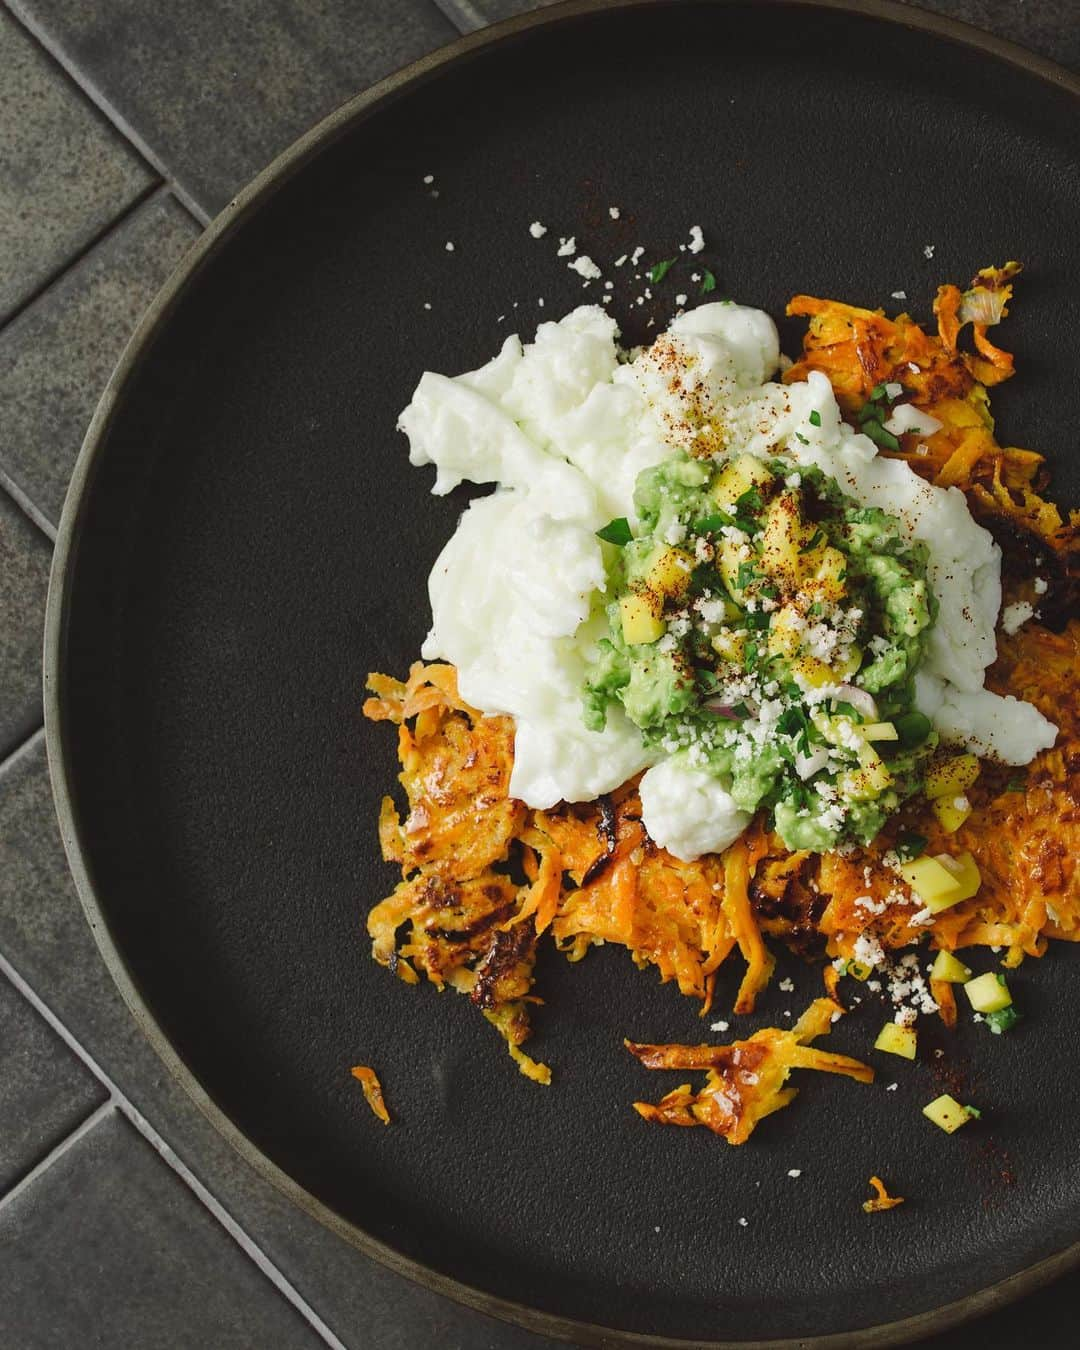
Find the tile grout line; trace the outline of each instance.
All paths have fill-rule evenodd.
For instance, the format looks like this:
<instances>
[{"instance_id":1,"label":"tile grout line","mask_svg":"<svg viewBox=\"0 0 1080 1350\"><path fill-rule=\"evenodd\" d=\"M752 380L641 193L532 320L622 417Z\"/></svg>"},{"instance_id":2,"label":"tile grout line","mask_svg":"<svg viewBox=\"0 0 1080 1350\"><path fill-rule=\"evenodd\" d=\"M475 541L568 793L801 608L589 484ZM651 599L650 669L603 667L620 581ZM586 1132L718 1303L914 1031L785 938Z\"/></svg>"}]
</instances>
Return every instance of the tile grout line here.
<instances>
[{"instance_id":1,"label":"tile grout line","mask_svg":"<svg viewBox=\"0 0 1080 1350\"><path fill-rule=\"evenodd\" d=\"M72 269L82 262L117 229L127 222L144 206L156 197L167 195L171 189L166 181L156 178L142 188L123 209L75 251L8 314L0 327L0 332L13 324L40 300L46 297L68 274Z\"/></svg>"},{"instance_id":2,"label":"tile grout line","mask_svg":"<svg viewBox=\"0 0 1080 1350\"><path fill-rule=\"evenodd\" d=\"M63 71L84 96L155 173L169 185L179 201L205 229L212 217L173 176L162 159L134 129L120 112L66 54L36 19L25 13L17 0L3 0L4 7Z\"/></svg>"},{"instance_id":3,"label":"tile grout line","mask_svg":"<svg viewBox=\"0 0 1080 1350\"><path fill-rule=\"evenodd\" d=\"M55 544L57 536L57 529L7 471L0 464L0 487L11 497L15 504L30 521L47 537L51 544Z\"/></svg>"},{"instance_id":4,"label":"tile grout line","mask_svg":"<svg viewBox=\"0 0 1080 1350\"><path fill-rule=\"evenodd\" d=\"M455 25L462 34L467 34L488 26L490 21L480 12L470 0L432 0L443 15Z\"/></svg>"},{"instance_id":5,"label":"tile grout line","mask_svg":"<svg viewBox=\"0 0 1080 1350\"><path fill-rule=\"evenodd\" d=\"M37 1163L0 1197L0 1213L22 1193L33 1185L41 1175L92 1131L102 1119L114 1112L117 1107L110 1096L95 1109L45 1154Z\"/></svg>"},{"instance_id":6,"label":"tile grout line","mask_svg":"<svg viewBox=\"0 0 1080 1350\"><path fill-rule=\"evenodd\" d=\"M349 1350L282 1272L136 1107L111 1077L1 952L0 970L64 1043L110 1093L110 1098L58 1145L0 1201L0 1209L12 1195L46 1170L47 1165L60 1156L77 1135L80 1139L109 1109L116 1109L152 1147L166 1165L176 1174L266 1278L331 1350ZM39 731L8 758L7 765L23 752L40 736Z\"/></svg>"}]
</instances>

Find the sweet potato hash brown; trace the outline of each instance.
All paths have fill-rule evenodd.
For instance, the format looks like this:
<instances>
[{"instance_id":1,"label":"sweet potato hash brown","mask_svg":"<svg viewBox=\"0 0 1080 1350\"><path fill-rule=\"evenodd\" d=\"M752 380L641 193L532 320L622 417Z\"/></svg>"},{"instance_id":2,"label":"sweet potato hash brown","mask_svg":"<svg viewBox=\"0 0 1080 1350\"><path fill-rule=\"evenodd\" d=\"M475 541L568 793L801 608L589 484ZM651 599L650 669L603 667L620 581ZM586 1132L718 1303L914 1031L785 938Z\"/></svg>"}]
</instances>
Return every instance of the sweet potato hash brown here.
<instances>
[{"instance_id":1,"label":"sweet potato hash brown","mask_svg":"<svg viewBox=\"0 0 1080 1350\"><path fill-rule=\"evenodd\" d=\"M749 1014L774 971L766 938L778 939L810 958L824 960L829 997L817 1000L789 1030L767 1029L728 1045L626 1045L645 1067L704 1071L704 1088L678 1087L655 1104L634 1103L643 1118L664 1124L704 1125L734 1144L744 1143L760 1119L792 1101L791 1069L817 1069L869 1082L874 1072L857 1061L809 1046L842 1011L836 985L841 971L867 978L859 959L868 941L889 955L920 942L947 954L973 945L1003 948L1006 969L1045 953L1049 938L1080 939L1080 786L1076 686L1080 639L1075 603L1080 516L1065 517L1043 496L1048 476L1041 454L997 443L987 390L1013 375L1013 358L988 340L988 328L1006 315L1018 264L980 271L967 289L940 286L935 303L936 335L912 320L800 294L787 312L810 320L801 358L783 377L790 382L823 371L852 423L883 382L900 384L907 399L942 424L932 435L903 434L881 452L903 458L926 480L963 489L973 513L1003 547L1005 603L1037 606L1038 618L998 637L998 659L987 674L988 688L1031 701L1061 728L1056 744L1019 775L984 761L961 789L971 811L959 824L942 817L923 796L908 803L870 846L823 854L789 851L761 816L726 852L683 862L654 843L643 827L636 778L595 801L536 811L509 797L515 727L508 717L483 716L460 699L453 666L415 664L404 681L372 673L364 715L396 724L406 811L402 816L389 795L383 801L378 830L384 859L400 867L402 880L367 917L374 958L408 984L426 980L466 995L501 1034L521 1072L548 1084L551 1070L525 1054L537 943L547 934L568 960L579 961L597 942L625 945L638 968L651 967L710 1010L718 967L736 954L745 966L733 1011ZM896 868L913 838L927 859L971 857L976 893L928 916ZM949 1025L956 1020L955 975L938 963L929 987L930 1004ZM971 350L960 346L961 332L971 324Z\"/></svg>"}]
</instances>

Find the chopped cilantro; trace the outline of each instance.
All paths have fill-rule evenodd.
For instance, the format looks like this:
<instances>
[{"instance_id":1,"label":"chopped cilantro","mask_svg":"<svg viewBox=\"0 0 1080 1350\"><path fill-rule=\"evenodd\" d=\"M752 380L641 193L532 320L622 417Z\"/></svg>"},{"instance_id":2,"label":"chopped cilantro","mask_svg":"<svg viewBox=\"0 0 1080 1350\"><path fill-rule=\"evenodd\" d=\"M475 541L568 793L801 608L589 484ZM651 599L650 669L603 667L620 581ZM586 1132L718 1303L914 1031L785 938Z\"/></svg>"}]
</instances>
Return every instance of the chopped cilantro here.
<instances>
[{"instance_id":1,"label":"chopped cilantro","mask_svg":"<svg viewBox=\"0 0 1080 1350\"><path fill-rule=\"evenodd\" d=\"M1020 1019L1020 1014L1013 1004L986 1014L984 1020L994 1034L1000 1034L1013 1028Z\"/></svg>"},{"instance_id":2,"label":"chopped cilantro","mask_svg":"<svg viewBox=\"0 0 1080 1350\"><path fill-rule=\"evenodd\" d=\"M805 445L809 445L809 440L799 432L795 433L797 439L801 444Z\"/></svg>"},{"instance_id":3,"label":"chopped cilantro","mask_svg":"<svg viewBox=\"0 0 1080 1350\"><path fill-rule=\"evenodd\" d=\"M757 574L755 564L751 562L743 562L739 564L736 575L736 588L740 590L744 589L754 581Z\"/></svg>"},{"instance_id":4,"label":"chopped cilantro","mask_svg":"<svg viewBox=\"0 0 1080 1350\"><path fill-rule=\"evenodd\" d=\"M816 601L811 604L810 611L811 615L815 616L819 616L823 614L825 610L824 602Z\"/></svg>"},{"instance_id":5,"label":"chopped cilantro","mask_svg":"<svg viewBox=\"0 0 1080 1350\"><path fill-rule=\"evenodd\" d=\"M735 505L740 514L744 511L758 513L763 509L763 500L759 488L751 487L736 499Z\"/></svg>"},{"instance_id":6,"label":"chopped cilantro","mask_svg":"<svg viewBox=\"0 0 1080 1350\"><path fill-rule=\"evenodd\" d=\"M862 422L861 430L881 448L895 452L900 450L900 444L898 440L892 433L888 432L880 422L872 419Z\"/></svg>"},{"instance_id":7,"label":"chopped cilantro","mask_svg":"<svg viewBox=\"0 0 1080 1350\"><path fill-rule=\"evenodd\" d=\"M758 646L754 643L747 643L744 656L744 670L752 670L758 658Z\"/></svg>"},{"instance_id":8,"label":"chopped cilantro","mask_svg":"<svg viewBox=\"0 0 1080 1350\"><path fill-rule=\"evenodd\" d=\"M701 286L701 294L708 294L712 292L716 289L716 279L713 273L708 269L703 269L703 278Z\"/></svg>"},{"instance_id":9,"label":"chopped cilantro","mask_svg":"<svg viewBox=\"0 0 1080 1350\"><path fill-rule=\"evenodd\" d=\"M816 529L808 542L803 546L799 550L800 555L811 552L827 539L824 533L821 529Z\"/></svg>"},{"instance_id":10,"label":"chopped cilantro","mask_svg":"<svg viewBox=\"0 0 1080 1350\"><path fill-rule=\"evenodd\" d=\"M968 1105L963 1108L968 1116L974 1119L981 1119L982 1113L981 1109Z\"/></svg>"},{"instance_id":11,"label":"chopped cilantro","mask_svg":"<svg viewBox=\"0 0 1080 1350\"><path fill-rule=\"evenodd\" d=\"M673 257L672 258L660 261L653 265L649 270L648 275L651 282L656 283L661 282L665 277L677 260L677 258Z\"/></svg>"},{"instance_id":12,"label":"chopped cilantro","mask_svg":"<svg viewBox=\"0 0 1080 1350\"><path fill-rule=\"evenodd\" d=\"M909 862L920 856L925 850L928 841L926 837L912 832L898 836L895 846L896 854L902 862Z\"/></svg>"},{"instance_id":13,"label":"chopped cilantro","mask_svg":"<svg viewBox=\"0 0 1080 1350\"><path fill-rule=\"evenodd\" d=\"M743 616L741 622L748 630L762 630L767 629L770 625L770 618L769 614L762 611L748 612Z\"/></svg>"},{"instance_id":14,"label":"chopped cilantro","mask_svg":"<svg viewBox=\"0 0 1080 1350\"><path fill-rule=\"evenodd\" d=\"M602 540L619 546L623 546L631 541L632 535L627 519L623 517L614 519L596 533Z\"/></svg>"},{"instance_id":15,"label":"chopped cilantro","mask_svg":"<svg viewBox=\"0 0 1080 1350\"><path fill-rule=\"evenodd\" d=\"M822 424L820 412L815 409L810 412L809 417L809 421L811 425L817 428L820 428Z\"/></svg>"},{"instance_id":16,"label":"chopped cilantro","mask_svg":"<svg viewBox=\"0 0 1080 1350\"><path fill-rule=\"evenodd\" d=\"M696 522L692 527L695 534L702 534L715 533L726 526L731 526L734 522L731 516L723 512L716 512Z\"/></svg>"}]
</instances>

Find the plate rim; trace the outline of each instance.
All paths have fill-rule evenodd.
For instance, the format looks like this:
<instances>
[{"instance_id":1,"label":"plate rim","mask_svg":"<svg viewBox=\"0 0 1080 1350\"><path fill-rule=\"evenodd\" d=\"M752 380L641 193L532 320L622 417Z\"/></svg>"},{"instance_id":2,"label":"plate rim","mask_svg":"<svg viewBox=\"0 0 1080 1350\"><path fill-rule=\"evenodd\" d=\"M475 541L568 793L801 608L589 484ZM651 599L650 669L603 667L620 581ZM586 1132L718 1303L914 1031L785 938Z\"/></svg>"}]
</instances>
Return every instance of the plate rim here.
<instances>
[{"instance_id":1,"label":"plate rim","mask_svg":"<svg viewBox=\"0 0 1080 1350\"><path fill-rule=\"evenodd\" d=\"M531 33L607 12L654 8L669 4L733 7L751 3L833 11L901 25L1007 63L1074 97L1080 111L1080 77L1056 62L970 24L896 0L567 0L469 32L393 73L335 108L272 160L210 222L157 293L128 340L104 388L76 458L57 531L46 604L42 677L45 741L52 792L66 858L83 911L109 973L139 1027L175 1079L228 1144L287 1199L360 1252L395 1273L471 1309L552 1338L592 1347L655 1347L660 1350L832 1350L856 1346L879 1347L904 1345L992 1312L1080 1266L1080 1239L1057 1253L955 1301L904 1319L850 1331L781 1339L725 1341L661 1337L611 1328L543 1311L492 1294L438 1272L368 1234L304 1188L260 1150L212 1098L166 1036L140 992L99 902L88 851L84 847L70 765L64 704L66 640L74 577L87 502L126 388L189 287L230 238L311 161L351 129L405 93L474 56Z\"/></svg>"}]
</instances>

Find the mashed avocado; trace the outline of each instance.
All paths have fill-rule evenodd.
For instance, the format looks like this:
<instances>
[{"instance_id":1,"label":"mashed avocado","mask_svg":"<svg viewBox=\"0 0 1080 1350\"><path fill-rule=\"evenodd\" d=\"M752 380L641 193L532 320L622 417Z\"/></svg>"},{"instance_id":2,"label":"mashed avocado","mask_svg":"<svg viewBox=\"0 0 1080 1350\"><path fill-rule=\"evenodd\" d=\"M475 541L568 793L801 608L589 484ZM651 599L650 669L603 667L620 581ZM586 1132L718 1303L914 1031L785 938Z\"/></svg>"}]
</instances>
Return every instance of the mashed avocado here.
<instances>
[{"instance_id":1,"label":"mashed avocado","mask_svg":"<svg viewBox=\"0 0 1080 1350\"><path fill-rule=\"evenodd\" d=\"M635 534L622 519L599 532L608 543L608 632L591 655L585 690L585 722L601 730L610 707L619 704L641 732L643 741L723 779L740 810L765 810L788 848L822 851L846 842L868 843L903 802L922 787L922 766L937 744L929 721L914 709L913 678L937 612L927 580L926 546L909 542L896 518L876 508L861 507L820 471L750 456L701 460L683 454L640 473L633 498L640 523Z\"/></svg>"}]
</instances>

